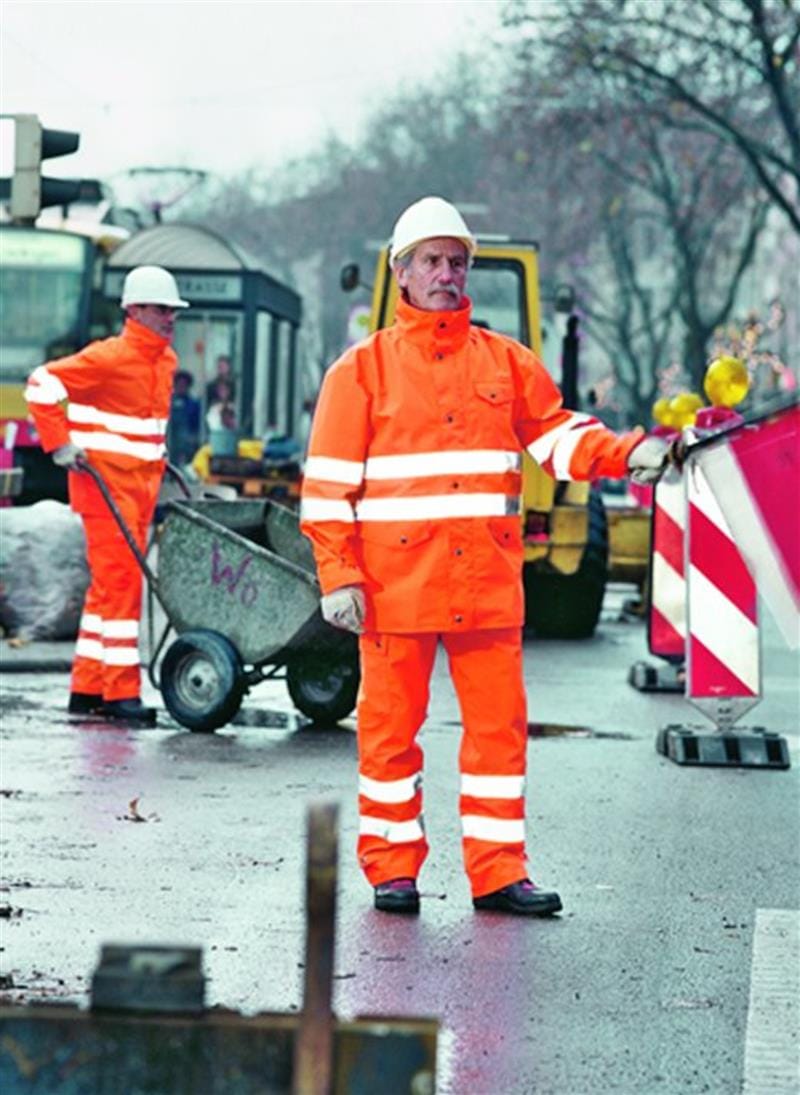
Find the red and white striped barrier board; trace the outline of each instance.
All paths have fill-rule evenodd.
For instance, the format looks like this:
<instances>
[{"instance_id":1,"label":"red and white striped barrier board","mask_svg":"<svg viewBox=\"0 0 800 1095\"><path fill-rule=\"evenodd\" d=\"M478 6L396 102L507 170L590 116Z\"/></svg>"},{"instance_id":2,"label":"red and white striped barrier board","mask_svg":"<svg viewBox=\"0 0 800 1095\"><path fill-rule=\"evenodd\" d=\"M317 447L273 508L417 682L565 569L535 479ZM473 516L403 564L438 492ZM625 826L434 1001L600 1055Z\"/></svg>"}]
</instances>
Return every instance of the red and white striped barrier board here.
<instances>
[{"instance_id":1,"label":"red and white striped barrier board","mask_svg":"<svg viewBox=\"0 0 800 1095\"><path fill-rule=\"evenodd\" d=\"M683 661L685 654L686 630L686 587L684 567L685 495L681 472L672 466L662 476L654 492L651 541L650 600L648 619L648 648L652 654L674 662Z\"/></svg>"},{"instance_id":2,"label":"red and white striped barrier board","mask_svg":"<svg viewBox=\"0 0 800 1095\"><path fill-rule=\"evenodd\" d=\"M757 421L736 429L728 436L698 448L694 459L712 489L721 510L757 581L758 589L789 646L795 649L800 645L800 406L795 402Z\"/></svg>"},{"instance_id":3,"label":"red and white striped barrier board","mask_svg":"<svg viewBox=\"0 0 800 1095\"><path fill-rule=\"evenodd\" d=\"M687 501L686 566L687 584L687 697L721 728L729 726L760 700L761 676L756 584L747 567L715 495L697 460L691 457L684 471Z\"/></svg>"}]
</instances>

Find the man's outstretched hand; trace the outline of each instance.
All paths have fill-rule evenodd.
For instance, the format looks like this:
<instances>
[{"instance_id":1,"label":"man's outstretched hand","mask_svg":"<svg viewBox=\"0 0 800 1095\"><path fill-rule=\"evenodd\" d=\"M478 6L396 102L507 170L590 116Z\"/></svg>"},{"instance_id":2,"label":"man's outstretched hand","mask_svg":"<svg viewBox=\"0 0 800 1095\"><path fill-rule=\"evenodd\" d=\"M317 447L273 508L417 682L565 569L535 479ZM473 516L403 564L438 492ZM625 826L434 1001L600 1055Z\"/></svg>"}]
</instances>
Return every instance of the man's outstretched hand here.
<instances>
[{"instance_id":1,"label":"man's outstretched hand","mask_svg":"<svg viewBox=\"0 0 800 1095\"><path fill-rule=\"evenodd\" d=\"M659 477L669 462L671 445L661 438L653 436L646 436L629 454L627 460L628 468L632 480L641 485L653 484Z\"/></svg>"}]
</instances>

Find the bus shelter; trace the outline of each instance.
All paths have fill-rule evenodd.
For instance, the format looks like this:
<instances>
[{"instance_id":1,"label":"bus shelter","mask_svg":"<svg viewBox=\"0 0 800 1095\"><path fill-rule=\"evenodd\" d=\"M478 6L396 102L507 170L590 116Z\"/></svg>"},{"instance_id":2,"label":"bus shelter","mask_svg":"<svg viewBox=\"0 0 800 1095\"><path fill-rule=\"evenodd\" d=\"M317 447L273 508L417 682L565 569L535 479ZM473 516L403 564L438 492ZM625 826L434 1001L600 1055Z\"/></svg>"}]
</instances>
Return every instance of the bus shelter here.
<instances>
[{"instance_id":1,"label":"bus shelter","mask_svg":"<svg viewBox=\"0 0 800 1095\"><path fill-rule=\"evenodd\" d=\"M174 341L181 368L193 376L192 394L201 401L203 437L217 424L209 412L221 387L214 382L229 369L232 389L225 394L235 413L235 428L240 436L262 437L270 432L291 436L296 434L303 396L301 392L298 335L302 313L301 298L294 289L269 274L243 250L205 227L171 222L147 228L123 243L110 257L104 273L104 295L110 300L120 300L125 273L139 265L160 265L175 275L180 294L192 307L179 311Z\"/></svg>"}]
</instances>

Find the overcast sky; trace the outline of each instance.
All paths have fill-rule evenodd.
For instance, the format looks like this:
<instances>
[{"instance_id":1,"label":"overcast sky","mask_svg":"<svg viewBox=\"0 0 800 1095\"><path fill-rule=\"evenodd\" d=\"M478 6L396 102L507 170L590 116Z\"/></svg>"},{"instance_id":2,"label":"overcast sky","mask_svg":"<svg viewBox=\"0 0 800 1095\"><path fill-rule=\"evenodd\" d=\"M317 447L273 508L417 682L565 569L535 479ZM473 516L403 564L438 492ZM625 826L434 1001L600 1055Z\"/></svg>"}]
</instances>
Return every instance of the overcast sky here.
<instances>
[{"instance_id":1,"label":"overcast sky","mask_svg":"<svg viewBox=\"0 0 800 1095\"><path fill-rule=\"evenodd\" d=\"M227 173L252 167L270 168L311 148L332 130L349 141L356 137L366 109L392 90L443 74L454 53L486 36L499 23L500 0L430 0L426 2L299 0L252 3L226 2L138 3L2 0L0 7L0 90L3 113L35 113L49 127L81 131L80 152L48 166L48 173L108 178L130 167L175 165Z\"/></svg>"}]
</instances>

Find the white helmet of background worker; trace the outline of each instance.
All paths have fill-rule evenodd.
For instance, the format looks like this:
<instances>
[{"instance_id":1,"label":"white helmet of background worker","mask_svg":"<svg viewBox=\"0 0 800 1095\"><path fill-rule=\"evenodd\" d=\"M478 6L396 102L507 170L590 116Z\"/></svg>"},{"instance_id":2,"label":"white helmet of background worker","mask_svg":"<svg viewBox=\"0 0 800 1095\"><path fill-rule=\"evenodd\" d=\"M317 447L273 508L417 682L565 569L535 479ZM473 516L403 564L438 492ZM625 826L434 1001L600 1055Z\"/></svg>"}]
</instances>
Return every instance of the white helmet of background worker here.
<instances>
[{"instance_id":1,"label":"white helmet of background worker","mask_svg":"<svg viewBox=\"0 0 800 1095\"><path fill-rule=\"evenodd\" d=\"M477 250L477 241L470 231L458 209L453 205L440 197L428 196L419 200L407 208L399 217L394 227L391 244L390 257L392 265L401 257L423 241L427 239L448 237L457 239L463 243L472 258Z\"/></svg>"},{"instance_id":2,"label":"white helmet of background worker","mask_svg":"<svg viewBox=\"0 0 800 1095\"><path fill-rule=\"evenodd\" d=\"M125 309L132 305L160 305L172 308L188 308L190 303L180 298L176 281L172 274L161 266L145 265L130 270L124 280L121 302L121 307Z\"/></svg>"}]
</instances>

